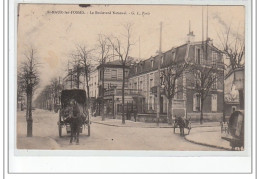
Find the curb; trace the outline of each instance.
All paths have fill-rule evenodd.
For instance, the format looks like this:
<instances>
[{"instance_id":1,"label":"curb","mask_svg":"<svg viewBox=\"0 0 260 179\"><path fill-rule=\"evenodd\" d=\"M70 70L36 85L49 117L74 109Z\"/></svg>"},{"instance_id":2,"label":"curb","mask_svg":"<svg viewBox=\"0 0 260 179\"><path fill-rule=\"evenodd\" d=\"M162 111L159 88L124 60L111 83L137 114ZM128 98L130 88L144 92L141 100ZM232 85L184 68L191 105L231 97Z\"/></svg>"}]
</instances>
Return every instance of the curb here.
<instances>
[{"instance_id":1,"label":"curb","mask_svg":"<svg viewBox=\"0 0 260 179\"><path fill-rule=\"evenodd\" d=\"M124 127L139 128L173 128L173 126L153 126L155 127L151 126L146 126L148 127L144 126L127 126L112 124L103 123L103 122L92 121L90 122L95 123L103 125L118 127ZM208 126L195 126L190 129L194 128L209 127L215 127L217 126L212 126L206 125Z\"/></svg>"},{"instance_id":2,"label":"curb","mask_svg":"<svg viewBox=\"0 0 260 179\"><path fill-rule=\"evenodd\" d=\"M135 128L174 128L172 126L166 127L161 126L161 127L160 126L156 127L155 125L155 127L151 126L146 126L148 127L142 126L123 126L112 124L108 124L100 122L96 122L92 121L92 123L97 123L98 124L110 126L117 127L124 127Z\"/></svg>"},{"instance_id":3,"label":"curb","mask_svg":"<svg viewBox=\"0 0 260 179\"><path fill-rule=\"evenodd\" d=\"M228 151L233 151L229 148L223 147L215 145L208 144L200 142L195 142L197 141L191 140L186 138L186 134L184 137L184 138L186 141L196 144L200 145L214 148L227 150Z\"/></svg>"}]
</instances>

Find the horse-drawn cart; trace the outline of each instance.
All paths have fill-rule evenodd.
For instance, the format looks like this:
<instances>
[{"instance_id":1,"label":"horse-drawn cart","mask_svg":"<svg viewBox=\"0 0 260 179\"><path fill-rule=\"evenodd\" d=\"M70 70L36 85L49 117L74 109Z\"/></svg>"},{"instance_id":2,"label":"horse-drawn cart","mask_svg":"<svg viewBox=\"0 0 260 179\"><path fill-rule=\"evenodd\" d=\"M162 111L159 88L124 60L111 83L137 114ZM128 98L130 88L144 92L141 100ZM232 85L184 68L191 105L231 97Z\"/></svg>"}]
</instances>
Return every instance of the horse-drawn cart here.
<instances>
[{"instance_id":1,"label":"horse-drawn cart","mask_svg":"<svg viewBox=\"0 0 260 179\"><path fill-rule=\"evenodd\" d=\"M175 129L178 128L180 129L180 135L182 136L186 135L184 133L184 129L187 129L188 131L188 135L189 135L191 128L191 117L188 119L184 119L181 117L176 117L175 115L175 118L173 126L173 131L175 134Z\"/></svg>"},{"instance_id":2,"label":"horse-drawn cart","mask_svg":"<svg viewBox=\"0 0 260 179\"><path fill-rule=\"evenodd\" d=\"M70 134L71 132L70 114L71 104L70 104L72 100L76 101L77 104L79 108L81 121L79 128L79 131L81 134L86 127L88 128L88 136L90 136L90 125L89 114L86 108L87 102L86 98L86 94L85 90L79 89L72 89L70 90L63 90L61 93L61 104L59 112L59 116L58 127L59 137L62 137L62 129L65 128L67 134Z\"/></svg>"},{"instance_id":3,"label":"horse-drawn cart","mask_svg":"<svg viewBox=\"0 0 260 179\"><path fill-rule=\"evenodd\" d=\"M242 111L236 111L231 114L228 124L228 128L227 133L224 133L221 138L230 142L230 147L231 145L232 150L234 150L237 148L241 149L244 148L244 112Z\"/></svg>"}]
</instances>

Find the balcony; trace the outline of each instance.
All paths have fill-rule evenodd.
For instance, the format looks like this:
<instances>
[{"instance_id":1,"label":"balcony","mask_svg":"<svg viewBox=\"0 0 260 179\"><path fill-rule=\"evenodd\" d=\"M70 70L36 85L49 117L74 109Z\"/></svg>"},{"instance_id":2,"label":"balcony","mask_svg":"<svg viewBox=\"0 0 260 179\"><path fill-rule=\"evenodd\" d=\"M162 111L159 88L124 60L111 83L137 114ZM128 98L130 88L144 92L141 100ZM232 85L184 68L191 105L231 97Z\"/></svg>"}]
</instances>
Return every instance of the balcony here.
<instances>
[{"instance_id":1,"label":"balcony","mask_svg":"<svg viewBox=\"0 0 260 179\"><path fill-rule=\"evenodd\" d=\"M112 95L117 96L121 96L122 94L122 89L109 89L104 92L104 96L110 96ZM125 89L124 92L125 95L128 96L133 96L142 95L142 90L134 89Z\"/></svg>"}]
</instances>

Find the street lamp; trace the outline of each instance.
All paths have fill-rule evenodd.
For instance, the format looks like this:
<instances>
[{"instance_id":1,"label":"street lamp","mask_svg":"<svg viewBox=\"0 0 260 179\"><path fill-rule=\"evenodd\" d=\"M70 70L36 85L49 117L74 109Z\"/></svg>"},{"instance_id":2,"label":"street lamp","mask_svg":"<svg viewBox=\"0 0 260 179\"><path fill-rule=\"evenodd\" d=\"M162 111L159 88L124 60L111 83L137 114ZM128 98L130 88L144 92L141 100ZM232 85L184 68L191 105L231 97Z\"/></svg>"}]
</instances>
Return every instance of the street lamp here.
<instances>
[{"instance_id":1,"label":"street lamp","mask_svg":"<svg viewBox=\"0 0 260 179\"><path fill-rule=\"evenodd\" d=\"M28 82L27 91L27 103L29 103L28 107L27 108L27 115L28 113L27 120L27 137L32 137L32 120L33 122L32 117L32 93L33 85L34 85L36 80L36 76L31 72L30 73L27 77Z\"/></svg>"}]
</instances>

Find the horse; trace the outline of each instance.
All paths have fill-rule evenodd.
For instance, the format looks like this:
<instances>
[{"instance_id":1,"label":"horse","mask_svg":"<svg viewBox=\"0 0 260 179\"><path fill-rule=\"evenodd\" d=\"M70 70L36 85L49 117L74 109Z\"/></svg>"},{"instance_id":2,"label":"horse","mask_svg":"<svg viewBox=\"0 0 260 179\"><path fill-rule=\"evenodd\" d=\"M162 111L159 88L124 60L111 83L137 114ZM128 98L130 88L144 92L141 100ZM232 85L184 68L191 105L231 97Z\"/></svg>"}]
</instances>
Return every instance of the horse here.
<instances>
[{"instance_id":1,"label":"horse","mask_svg":"<svg viewBox=\"0 0 260 179\"><path fill-rule=\"evenodd\" d=\"M70 138L70 142L71 144L73 140L73 136L75 138L76 142L76 144L79 144L79 136L81 125L82 127L83 118L81 114L81 111L79 106L75 100L72 105L70 119L71 134Z\"/></svg>"},{"instance_id":2,"label":"horse","mask_svg":"<svg viewBox=\"0 0 260 179\"><path fill-rule=\"evenodd\" d=\"M180 128L180 135L183 136L184 136L184 128L187 128L189 130L188 133L189 134L191 129L190 120L191 119L183 119L182 117L178 117L174 116L176 117L175 120L173 128L174 128L174 134L175 132L175 128Z\"/></svg>"}]
</instances>

